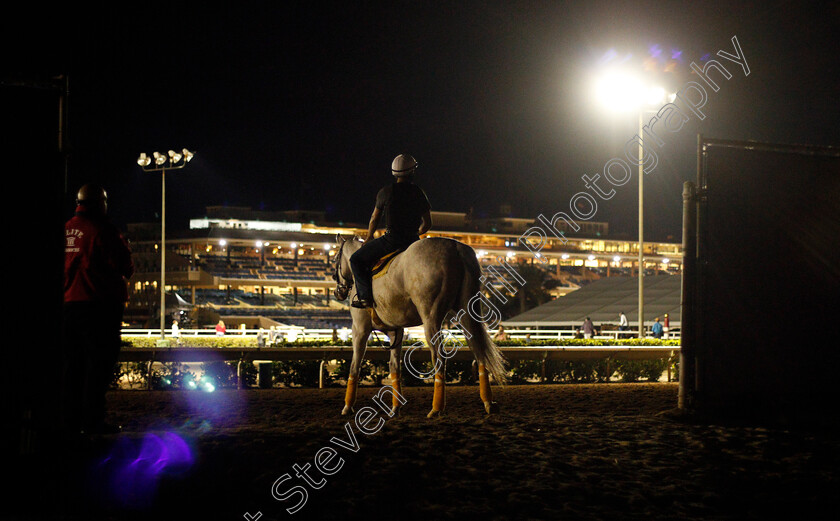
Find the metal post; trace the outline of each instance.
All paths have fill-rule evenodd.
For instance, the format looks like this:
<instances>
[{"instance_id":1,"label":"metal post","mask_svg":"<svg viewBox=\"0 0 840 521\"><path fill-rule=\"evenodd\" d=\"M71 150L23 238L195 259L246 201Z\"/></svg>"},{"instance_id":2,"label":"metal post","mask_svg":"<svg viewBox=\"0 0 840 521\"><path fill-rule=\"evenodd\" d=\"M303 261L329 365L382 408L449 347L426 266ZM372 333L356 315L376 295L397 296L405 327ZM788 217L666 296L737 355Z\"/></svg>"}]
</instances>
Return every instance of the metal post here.
<instances>
[{"instance_id":1,"label":"metal post","mask_svg":"<svg viewBox=\"0 0 840 521\"><path fill-rule=\"evenodd\" d=\"M160 295L160 331L161 339L165 339L165 270L166 272L165 263L165 169L161 169L162 189L162 195L161 216L162 220L161 231L161 272Z\"/></svg>"},{"instance_id":2,"label":"metal post","mask_svg":"<svg viewBox=\"0 0 840 521\"><path fill-rule=\"evenodd\" d=\"M152 387L153 368L154 362L154 355L148 362L146 369L146 389L151 391Z\"/></svg>"},{"instance_id":3,"label":"metal post","mask_svg":"<svg viewBox=\"0 0 840 521\"><path fill-rule=\"evenodd\" d=\"M695 375L695 349L694 320L696 311L694 306L696 296L693 283L696 276L696 232L697 206L695 185L691 182L685 182L683 193L683 267L681 295L681 341L679 376L678 408L682 410L693 408L695 403L696 380Z\"/></svg>"},{"instance_id":4,"label":"metal post","mask_svg":"<svg viewBox=\"0 0 840 521\"><path fill-rule=\"evenodd\" d=\"M644 338L645 334L644 329L644 270L643 251L644 247L643 230L643 199L644 159L643 138L644 110L641 110L639 114L639 197L638 217L639 225L638 264L639 268L638 277L638 304L639 338Z\"/></svg>"},{"instance_id":5,"label":"metal post","mask_svg":"<svg viewBox=\"0 0 840 521\"><path fill-rule=\"evenodd\" d=\"M541 360L541 383L545 383L546 381L546 368L548 355L548 351L546 351L543 355L543 356Z\"/></svg>"}]
</instances>

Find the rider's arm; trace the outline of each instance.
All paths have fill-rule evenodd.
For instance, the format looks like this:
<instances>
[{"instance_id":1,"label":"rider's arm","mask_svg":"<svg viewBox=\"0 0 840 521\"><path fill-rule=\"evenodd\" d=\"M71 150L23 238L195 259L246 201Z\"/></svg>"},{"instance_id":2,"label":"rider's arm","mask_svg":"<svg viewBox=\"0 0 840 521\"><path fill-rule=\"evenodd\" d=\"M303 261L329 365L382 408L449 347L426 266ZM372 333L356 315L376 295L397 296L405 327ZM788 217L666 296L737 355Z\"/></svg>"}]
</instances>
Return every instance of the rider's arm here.
<instances>
[{"instance_id":1,"label":"rider's arm","mask_svg":"<svg viewBox=\"0 0 840 521\"><path fill-rule=\"evenodd\" d=\"M370 221L367 235L366 240L371 240L374 238L374 234L378 227L381 216L381 210L378 208L374 208Z\"/></svg>"},{"instance_id":2,"label":"rider's arm","mask_svg":"<svg viewBox=\"0 0 840 521\"><path fill-rule=\"evenodd\" d=\"M421 216L422 221L421 226L417 234L421 236L425 233L431 228L432 224L432 220L431 215L428 209L422 217Z\"/></svg>"}]
</instances>

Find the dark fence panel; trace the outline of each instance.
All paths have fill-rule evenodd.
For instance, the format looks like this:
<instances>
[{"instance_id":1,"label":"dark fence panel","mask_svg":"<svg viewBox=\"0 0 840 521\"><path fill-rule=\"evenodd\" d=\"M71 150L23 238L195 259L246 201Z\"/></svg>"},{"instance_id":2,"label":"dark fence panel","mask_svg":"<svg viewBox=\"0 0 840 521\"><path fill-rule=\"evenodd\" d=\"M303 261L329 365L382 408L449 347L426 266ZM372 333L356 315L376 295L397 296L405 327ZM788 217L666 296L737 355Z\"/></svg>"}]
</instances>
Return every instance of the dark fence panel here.
<instances>
[{"instance_id":1,"label":"dark fence panel","mask_svg":"<svg viewBox=\"0 0 840 521\"><path fill-rule=\"evenodd\" d=\"M696 291L689 302L696 304L695 329L683 333L685 345L696 347L695 389L696 409L709 413L741 418L750 417L784 420L802 419L815 420L828 413L839 351L832 340L818 337L818 329L835 322L840 300L840 149L828 147L792 146L704 139L699 138L698 179L697 263L691 273Z\"/></svg>"}]
</instances>

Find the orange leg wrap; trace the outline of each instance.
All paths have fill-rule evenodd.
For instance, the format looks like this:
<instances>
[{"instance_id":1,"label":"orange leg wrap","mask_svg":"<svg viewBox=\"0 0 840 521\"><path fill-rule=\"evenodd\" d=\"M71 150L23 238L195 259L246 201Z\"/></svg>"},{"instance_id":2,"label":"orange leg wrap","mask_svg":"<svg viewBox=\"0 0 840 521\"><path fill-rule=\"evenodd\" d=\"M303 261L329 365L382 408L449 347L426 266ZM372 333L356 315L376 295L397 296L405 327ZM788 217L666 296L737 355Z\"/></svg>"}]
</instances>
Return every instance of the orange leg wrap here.
<instances>
[{"instance_id":1,"label":"orange leg wrap","mask_svg":"<svg viewBox=\"0 0 840 521\"><path fill-rule=\"evenodd\" d=\"M478 364L478 370L480 393L481 400L485 403L489 403L492 402L492 394L489 380L484 364Z\"/></svg>"},{"instance_id":2,"label":"orange leg wrap","mask_svg":"<svg viewBox=\"0 0 840 521\"><path fill-rule=\"evenodd\" d=\"M432 411L443 411L445 404L445 387L443 378L444 377L440 374L435 375L434 388L433 402Z\"/></svg>"},{"instance_id":3,"label":"orange leg wrap","mask_svg":"<svg viewBox=\"0 0 840 521\"><path fill-rule=\"evenodd\" d=\"M397 373L390 373L391 386L393 387L397 394L402 395L401 384L400 378ZM395 394L392 398L392 407L397 408L401 406L401 404L397 396Z\"/></svg>"},{"instance_id":4,"label":"orange leg wrap","mask_svg":"<svg viewBox=\"0 0 840 521\"><path fill-rule=\"evenodd\" d=\"M355 377L351 375L348 379L345 398L345 405L352 408L355 403L356 399L356 395L357 385Z\"/></svg>"}]
</instances>

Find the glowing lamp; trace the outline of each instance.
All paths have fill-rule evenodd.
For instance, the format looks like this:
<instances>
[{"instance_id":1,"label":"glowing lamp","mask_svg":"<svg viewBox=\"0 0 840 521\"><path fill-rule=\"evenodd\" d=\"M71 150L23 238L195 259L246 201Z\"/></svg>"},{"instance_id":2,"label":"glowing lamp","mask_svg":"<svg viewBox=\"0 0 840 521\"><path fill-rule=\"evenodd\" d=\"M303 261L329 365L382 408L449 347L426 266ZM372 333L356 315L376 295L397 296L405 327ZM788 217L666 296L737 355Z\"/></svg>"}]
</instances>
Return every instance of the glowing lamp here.
<instances>
[{"instance_id":1,"label":"glowing lamp","mask_svg":"<svg viewBox=\"0 0 840 521\"><path fill-rule=\"evenodd\" d=\"M138 165L142 167L146 167L147 166L151 163L151 158L146 155L145 153L141 153L137 160Z\"/></svg>"}]
</instances>

